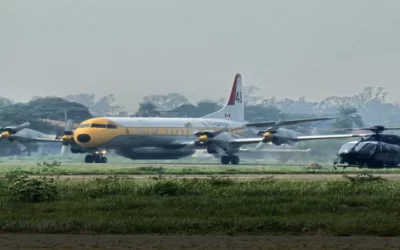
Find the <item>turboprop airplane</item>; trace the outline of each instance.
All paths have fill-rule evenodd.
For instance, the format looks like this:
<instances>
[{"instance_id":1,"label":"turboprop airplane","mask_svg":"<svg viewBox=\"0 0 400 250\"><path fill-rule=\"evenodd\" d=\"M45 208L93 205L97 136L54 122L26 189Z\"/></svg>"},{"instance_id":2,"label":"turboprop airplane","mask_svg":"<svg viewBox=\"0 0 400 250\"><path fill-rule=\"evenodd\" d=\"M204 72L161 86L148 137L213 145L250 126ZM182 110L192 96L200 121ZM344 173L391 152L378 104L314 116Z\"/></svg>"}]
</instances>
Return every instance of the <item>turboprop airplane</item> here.
<instances>
[{"instance_id":1,"label":"turboprop airplane","mask_svg":"<svg viewBox=\"0 0 400 250\"><path fill-rule=\"evenodd\" d=\"M279 129L273 128L263 132L259 137L245 138L239 135L251 128L274 126L332 119L334 118L316 118L281 122L272 122L251 123L244 121L244 105L242 93L242 78L241 74L236 74L228 100L225 106L220 110L200 118L165 118L153 117L149 118L139 117L101 117L89 119L81 123L76 130L72 133L72 123L66 124L71 128L66 130L62 138L50 140L43 139L47 141L61 142L64 146L72 146L71 152L76 153L88 152L85 158L85 163L106 163L105 150L113 149L118 155L132 159L177 159L193 155L197 149L206 149L209 154L218 154L221 158L221 164L239 164L240 160L237 154L243 144L261 144L269 142L275 143L292 142L307 140L355 137L358 135L351 135L299 136L279 135ZM42 140L36 137L35 141Z\"/></svg>"}]
</instances>

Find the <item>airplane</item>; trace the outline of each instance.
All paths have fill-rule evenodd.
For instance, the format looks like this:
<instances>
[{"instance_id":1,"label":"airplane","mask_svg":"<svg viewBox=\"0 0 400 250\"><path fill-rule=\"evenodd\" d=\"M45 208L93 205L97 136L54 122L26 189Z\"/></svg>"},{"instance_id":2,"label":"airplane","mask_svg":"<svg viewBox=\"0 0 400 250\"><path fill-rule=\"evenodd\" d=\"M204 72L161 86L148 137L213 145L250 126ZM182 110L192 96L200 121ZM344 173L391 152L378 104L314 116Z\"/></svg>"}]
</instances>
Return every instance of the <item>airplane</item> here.
<instances>
[{"instance_id":1,"label":"airplane","mask_svg":"<svg viewBox=\"0 0 400 250\"><path fill-rule=\"evenodd\" d=\"M208 154L219 154L222 164L232 164L236 165L240 163L240 159L237 155L243 145L257 143L258 148L264 144L270 142L277 144L284 142L289 143L306 140L329 139L357 137L357 135L348 134L342 135L298 136L293 136L289 134L281 134L277 127L283 124L293 124L298 123L332 119L334 118L318 118L287 121L281 123L277 122L262 122L252 123L244 121L244 105L242 93L242 76L238 72L235 76L232 88L226 105L218 111L199 118L173 118L151 117L101 117L93 118L83 121L76 130L72 133L72 121L67 122L67 127L62 138L51 139L37 138L33 141L45 141L62 142L63 148L72 146L71 153L88 153L85 158L85 163L106 163L108 159L104 156L107 150L113 149L116 154L133 160L153 159L178 159L193 155L197 149L207 149ZM257 137L244 138L239 134L249 129L272 126Z\"/></svg>"}]
</instances>

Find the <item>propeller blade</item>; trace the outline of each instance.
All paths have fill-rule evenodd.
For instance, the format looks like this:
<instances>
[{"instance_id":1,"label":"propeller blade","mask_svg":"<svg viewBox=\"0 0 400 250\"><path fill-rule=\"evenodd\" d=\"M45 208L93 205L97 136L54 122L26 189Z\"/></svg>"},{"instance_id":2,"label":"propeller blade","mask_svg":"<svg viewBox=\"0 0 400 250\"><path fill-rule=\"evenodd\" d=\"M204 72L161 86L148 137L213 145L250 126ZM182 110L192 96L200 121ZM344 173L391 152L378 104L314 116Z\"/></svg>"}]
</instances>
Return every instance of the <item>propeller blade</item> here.
<instances>
[{"instance_id":1,"label":"propeller blade","mask_svg":"<svg viewBox=\"0 0 400 250\"><path fill-rule=\"evenodd\" d=\"M67 153L69 149L69 145L63 145L61 149L61 153L60 154L61 156L65 155L66 151Z\"/></svg>"},{"instance_id":2,"label":"propeller blade","mask_svg":"<svg viewBox=\"0 0 400 250\"><path fill-rule=\"evenodd\" d=\"M21 152L23 152L27 150L27 147L23 144L20 142L16 140L13 140L12 143L16 145Z\"/></svg>"},{"instance_id":3,"label":"propeller blade","mask_svg":"<svg viewBox=\"0 0 400 250\"><path fill-rule=\"evenodd\" d=\"M72 132L73 130L73 120L69 119L70 120L67 120L66 124L65 129L64 131L68 132Z\"/></svg>"},{"instance_id":4,"label":"propeller blade","mask_svg":"<svg viewBox=\"0 0 400 250\"><path fill-rule=\"evenodd\" d=\"M25 128L31 127L29 126L32 125L28 122L24 122L26 123L23 123L15 127L14 130L19 131Z\"/></svg>"},{"instance_id":5,"label":"propeller blade","mask_svg":"<svg viewBox=\"0 0 400 250\"><path fill-rule=\"evenodd\" d=\"M225 153L225 151L219 147L217 146L214 147L214 148L219 155L224 155Z\"/></svg>"},{"instance_id":6,"label":"propeller blade","mask_svg":"<svg viewBox=\"0 0 400 250\"><path fill-rule=\"evenodd\" d=\"M256 145L255 149L257 150L261 150L259 149L263 148L264 144L264 143L265 142L261 141Z\"/></svg>"}]
</instances>

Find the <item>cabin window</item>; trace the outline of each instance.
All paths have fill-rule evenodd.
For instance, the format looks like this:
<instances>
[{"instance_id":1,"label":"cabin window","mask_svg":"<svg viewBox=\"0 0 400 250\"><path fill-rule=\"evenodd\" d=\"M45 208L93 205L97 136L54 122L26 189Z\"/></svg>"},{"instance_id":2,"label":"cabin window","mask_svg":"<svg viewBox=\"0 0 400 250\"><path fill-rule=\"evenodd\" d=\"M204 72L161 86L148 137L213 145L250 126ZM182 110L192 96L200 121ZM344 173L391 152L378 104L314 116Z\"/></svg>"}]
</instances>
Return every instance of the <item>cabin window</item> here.
<instances>
[{"instance_id":1,"label":"cabin window","mask_svg":"<svg viewBox=\"0 0 400 250\"><path fill-rule=\"evenodd\" d=\"M117 129L117 126L113 124L108 124L107 127L109 129Z\"/></svg>"},{"instance_id":2,"label":"cabin window","mask_svg":"<svg viewBox=\"0 0 400 250\"><path fill-rule=\"evenodd\" d=\"M108 126L105 124L92 124L91 127L94 128L105 128Z\"/></svg>"},{"instance_id":3,"label":"cabin window","mask_svg":"<svg viewBox=\"0 0 400 250\"><path fill-rule=\"evenodd\" d=\"M90 127L91 124L81 124L80 123L79 128L85 128Z\"/></svg>"}]
</instances>

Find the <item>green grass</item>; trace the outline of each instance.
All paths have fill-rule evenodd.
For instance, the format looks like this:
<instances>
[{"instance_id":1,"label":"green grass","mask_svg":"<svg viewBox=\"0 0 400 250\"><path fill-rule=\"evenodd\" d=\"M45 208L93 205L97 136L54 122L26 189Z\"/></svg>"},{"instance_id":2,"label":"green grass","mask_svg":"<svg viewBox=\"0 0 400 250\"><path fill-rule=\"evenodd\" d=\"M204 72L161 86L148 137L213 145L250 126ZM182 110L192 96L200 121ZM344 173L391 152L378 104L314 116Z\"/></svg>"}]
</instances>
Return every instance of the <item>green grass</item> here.
<instances>
[{"instance_id":1,"label":"green grass","mask_svg":"<svg viewBox=\"0 0 400 250\"><path fill-rule=\"evenodd\" d=\"M226 166L222 165L173 165L151 164L142 166L138 165L106 164L108 165L98 164L86 164L66 165L61 164L61 166L57 166L51 167L54 174L61 175L148 175L187 175L234 174L305 174L309 173L316 174L333 174L368 173L373 174L400 173L400 169L370 169L348 168L344 169L340 168L336 170L331 167L327 166L320 169L316 169L304 166L293 166L289 165L285 166L262 165L248 166L240 165L236 166L230 165ZM36 163L26 164L21 164L0 164L0 174L16 170L29 174L35 175L42 173L42 167L38 167Z\"/></svg>"},{"instance_id":2,"label":"green grass","mask_svg":"<svg viewBox=\"0 0 400 250\"><path fill-rule=\"evenodd\" d=\"M141 180L118 178L110 178L87 181L56 181L47 178L27 179L13 172L1 180L2 185L0 193L0 230L4 232L35 232L46 233L77 232L114 233L126 234L128 233L197 234L291 234L350 235L370 235L389 236L400 235L400 182L383 181L378 178L349 178L344 181L280 181L269 179L254 181L238 181L227 179L196 180L167 180L163 179Z\"/></svg>"}]
</instances>

